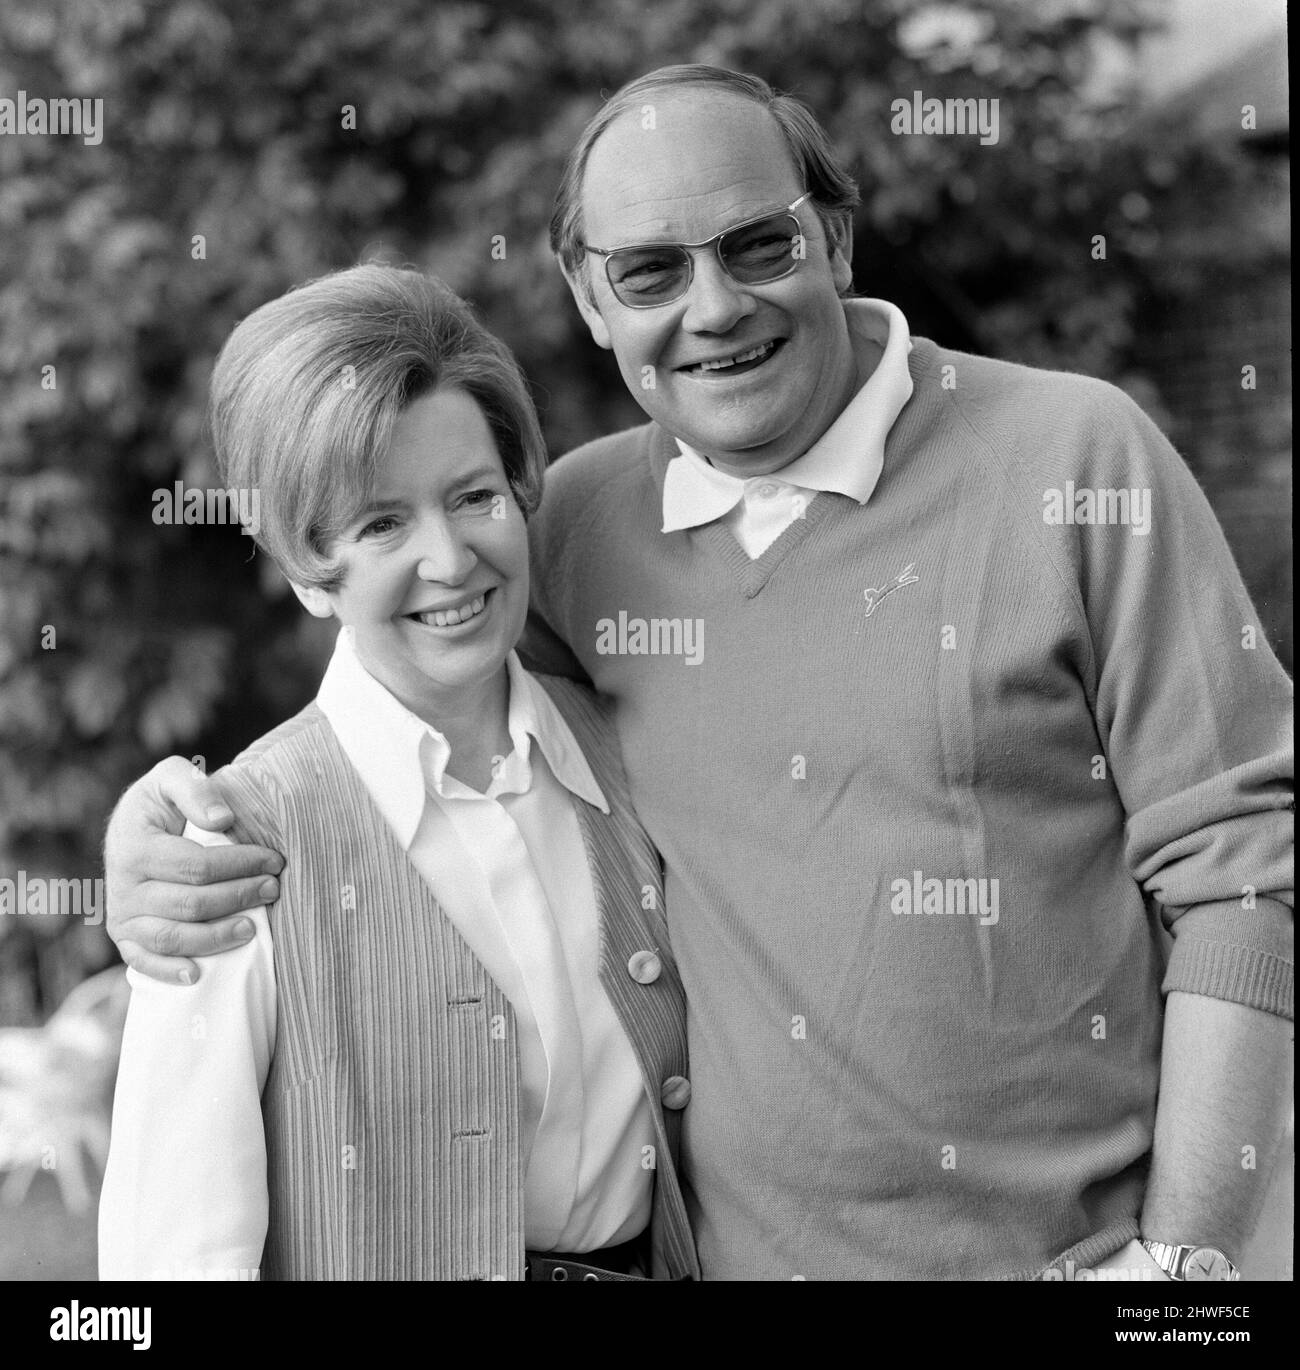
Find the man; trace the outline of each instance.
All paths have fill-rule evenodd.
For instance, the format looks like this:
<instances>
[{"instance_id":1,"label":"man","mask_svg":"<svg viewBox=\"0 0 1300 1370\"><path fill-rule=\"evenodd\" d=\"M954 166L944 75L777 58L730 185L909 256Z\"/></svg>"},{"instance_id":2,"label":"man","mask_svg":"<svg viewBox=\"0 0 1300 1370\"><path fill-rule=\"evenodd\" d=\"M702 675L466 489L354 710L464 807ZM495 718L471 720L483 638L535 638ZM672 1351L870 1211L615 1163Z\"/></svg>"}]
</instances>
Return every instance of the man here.
<instances>
[{"instance_id":1,"label":"man","mask_svg":"<svg viewBox=\"0 0 1300 1370\"><path fill-rule=\"evenodd\" d=\"M754 78L696 66L656 71L616 93L579 138L558 197L551 239L580 311L653 422L584 447L553 466L534 527L533 665L588 677L613 700L634 802L665 860L668 922L687 994L691 1085L682 1152L705 1278L1008 1278L1108 1265L1159 1278L1228 1275L1254 1220L1285 1120L1291 1010L1288 681L1268 649L1213 515L1179 458L1135 406L1108 385L953 353L914 337L893 305L849 298L853 187L810 114ZM201 955L232 943L228 924L184 927L271 898L256 888L276 857L250 848L199 853L174 838L182 814L216 825L214 790L173 759L128 792L109 829L110 924L133 966L175 977L163 953ZM1162 968L1160 924L1175 940Z\"/></svg>"}]
</instances>

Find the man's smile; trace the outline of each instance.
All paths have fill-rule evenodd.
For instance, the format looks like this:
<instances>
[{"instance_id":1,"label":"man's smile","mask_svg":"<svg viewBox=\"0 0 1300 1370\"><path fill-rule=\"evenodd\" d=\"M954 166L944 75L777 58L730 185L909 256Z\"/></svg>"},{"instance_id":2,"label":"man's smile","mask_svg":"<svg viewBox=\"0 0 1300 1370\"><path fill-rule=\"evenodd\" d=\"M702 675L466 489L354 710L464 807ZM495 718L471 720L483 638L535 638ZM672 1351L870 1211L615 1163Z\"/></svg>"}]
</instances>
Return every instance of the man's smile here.
<instances>
[{"instance_id":1,"label":"man's smile","mask_svg":"<svg viewBox=\"0 0 1300 1370\"><path fill-rule=\"evenodd\" d=\"M697 378L729 378L745 374L762 366L782 348L786 340L778 337L729 354L722 354L678 368L683 374Z\"/></svg>"}]
</instances>

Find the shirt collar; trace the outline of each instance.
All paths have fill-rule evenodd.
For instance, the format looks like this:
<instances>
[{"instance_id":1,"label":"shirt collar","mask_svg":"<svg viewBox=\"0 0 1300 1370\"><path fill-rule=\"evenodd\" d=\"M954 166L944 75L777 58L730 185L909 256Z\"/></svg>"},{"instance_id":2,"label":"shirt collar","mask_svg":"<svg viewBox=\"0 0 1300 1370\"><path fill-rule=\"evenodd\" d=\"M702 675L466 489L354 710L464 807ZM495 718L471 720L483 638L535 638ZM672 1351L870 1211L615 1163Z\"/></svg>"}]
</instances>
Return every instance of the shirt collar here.
<instances>
[{"instance_id":1,"label":"shirt collar","mask_svg":"<svg viewBox=\"0 0 1300 1370\"><path fill-rule=\"evenodd\" d=\"M526 764L530 754L530 738L537 741L548 766L555 778L577 797L608 814L609 806L582 750L555 703L536 679L522 665L516 653L512 651L507 658L510 692L508 727L516 755ZM495 784L490 794L498 791Z\"/></svg>"},{"instance_id":2,"label":"shirt collar","mask_svg":"<svg viewBox=\"0 0 1300 1370\"><path fill-rule=\"evenodd\" d=\"M907 321L897 306L881 299L845 300L845 312L856 353L861 356L871 343L882 348L882 355L872 374L830 427L805 454L766 478L808 490L841 493L865 505L873 492L883 468L885 442L889 432L914 390L907 362L911 346ZM680 455L669 462L664 480L662 532L672 532L709 523L729 512L744 495L746 480L718 470L696 451L677 438Z\"/></svg>"},{"instance_id":3,"label":"shirt collar","mask_svg":"<svg viewBox=\"0 0 1300 1370\"><path fill-rule=\"evenodd\" d=\"M316 700L346 754L403 847L408 850L423 817L427 787L443 795L455 781L445 773L451 750L445 735L406 708L364 668L356 652L352 629L341 628ZM535 738L553 775L570 792L608 814L608 804L574 736L553 702L512 651L507 659L510 693L508 729L514 749L498 772L487 795L525 792L531 787L530 747Z\"/></svg>"}]
</instances>

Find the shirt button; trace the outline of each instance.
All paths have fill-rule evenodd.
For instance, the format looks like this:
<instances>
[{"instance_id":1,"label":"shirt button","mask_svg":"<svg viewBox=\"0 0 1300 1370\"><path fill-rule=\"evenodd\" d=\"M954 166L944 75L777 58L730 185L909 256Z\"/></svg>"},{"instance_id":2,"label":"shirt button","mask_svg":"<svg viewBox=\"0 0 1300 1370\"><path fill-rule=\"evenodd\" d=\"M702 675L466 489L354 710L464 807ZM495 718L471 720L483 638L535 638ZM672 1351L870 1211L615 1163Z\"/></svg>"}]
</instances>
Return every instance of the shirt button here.
<instances>
[{"instance_id":1,"label":"shirt button","mask_svg":"<svg viewBox=\"0 0 1300 1370\"><path fill-rule=\"evenodd\" d=\"M661 1100L665 1108L676 1110L683 1109L690 1100L692 1089L690 1082L682 1076L673 1076L664 1081L661 1092Z\"/></svg>"},{"instance_id":2,"label":"shirt button","mask_svg":"<svg viewBox=\"0 0 1300 1370\"><path fill-rule=\"evenodd\" d=\"M652 983L658 979L662 972L662 961L653 951L642 950L633 954L627 965L629 975L637 982L644 985Z\"/></svg>"},{"instance_id":3,"label":"shirt button","mask_svg":"<svg viewBox=\"0 0 1300 1370\"><path fill-rule=\"evenodd\" d=\"M773 498L779 491L779 487L775 484L771 482L763 482L756 487L756 492L760 498L767 499Z\"/></svg>"}]
</instances>

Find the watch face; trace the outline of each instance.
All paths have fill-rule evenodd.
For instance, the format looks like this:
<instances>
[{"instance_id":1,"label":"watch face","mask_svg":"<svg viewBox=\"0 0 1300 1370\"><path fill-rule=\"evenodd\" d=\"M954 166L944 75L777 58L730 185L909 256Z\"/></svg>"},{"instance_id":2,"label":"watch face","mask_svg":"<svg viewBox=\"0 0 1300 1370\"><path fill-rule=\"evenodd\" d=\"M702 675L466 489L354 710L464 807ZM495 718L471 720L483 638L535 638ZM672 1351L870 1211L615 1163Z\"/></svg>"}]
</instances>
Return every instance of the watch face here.
<instances>
[{"instance_id":1,"label":"watch face","mask_svg":"<svg viewBox=\"0 0 1300 1370\"><path fill-rule=\"evenodd\" d=\"M1231 1267L1226 1257L1218 1250L1208 1247L1200 1247L1189 1252L1183 1270L1183 1279L1190 1281L1227 1281L1231 1279Z\"/></svg>"}]
</instances>

